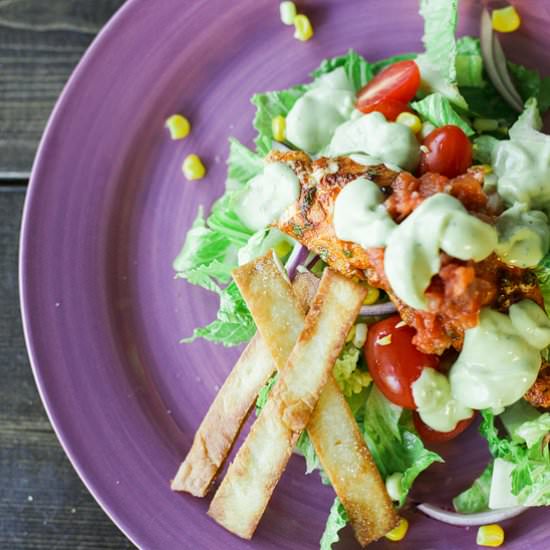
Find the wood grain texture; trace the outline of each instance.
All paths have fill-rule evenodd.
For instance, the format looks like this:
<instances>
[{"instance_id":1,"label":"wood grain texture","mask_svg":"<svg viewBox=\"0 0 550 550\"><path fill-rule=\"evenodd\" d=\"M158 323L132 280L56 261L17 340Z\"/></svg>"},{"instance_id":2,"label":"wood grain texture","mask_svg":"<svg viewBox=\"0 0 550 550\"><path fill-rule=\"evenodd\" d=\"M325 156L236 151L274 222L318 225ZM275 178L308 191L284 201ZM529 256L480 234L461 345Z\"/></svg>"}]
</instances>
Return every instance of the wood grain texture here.
<instances>
[{"instance_id":1,"label":"wood grain texture","mask_svg":"<svg viewBox=\"0 0 550 550\"><path fill-rule=\"evenodd\" d=\"M52 109L69 76L95 35L116 10L123 4L124 0L0 0L0 178L15 178L28 177L38 143Z\"/></svg>"},{"instance_id":2,"label":"wood grain texture","mask_svg":"<svg viewBox=\"0 0 550 550\"><path fill-rule=\"evenodd\" d=\"M25 187L0 187L0 440L0 548L46 550L54 548L62 550L87 549L124 549L133 547L102 511L81 482L66 457L49 423L39 398L27 358L20 320L17 275L17 247L21 214L25 192Z\"/></svg>"}]
</instances>

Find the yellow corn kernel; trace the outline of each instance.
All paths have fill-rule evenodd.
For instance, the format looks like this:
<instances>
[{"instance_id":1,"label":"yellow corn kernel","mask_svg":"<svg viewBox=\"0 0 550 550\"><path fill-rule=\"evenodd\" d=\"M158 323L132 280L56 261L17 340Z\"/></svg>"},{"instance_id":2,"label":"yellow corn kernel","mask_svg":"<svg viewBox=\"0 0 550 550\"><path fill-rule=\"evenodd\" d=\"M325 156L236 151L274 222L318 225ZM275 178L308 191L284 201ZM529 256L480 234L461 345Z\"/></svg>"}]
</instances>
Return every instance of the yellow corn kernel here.
<instances>
[{"instance_id":1,"label":"yellow corn kernel","mask_svg":"<svg viewBox=\"0 0 550 550\"><path fill-rule=\"evenodd\" d=\"M499 547L503 544L504 540L504 532L501 526L497 524L492 524L479 527L477 534L476 541L477 545L481 546L490 547Z\"/></svg>"},{"instance_id":2,"label":"yellow corn kernel","mask_svg":"<svg viewBox=\"0 0 550 550\"><path fill-rule=\"evenodd\" d=\"M284 1L280 3L280 13L281 21L286 25L293 25L295 18L297 14L296 5L291 1Z\"/></svg>"},{"instance_id":3,"label":"yellow corn kernel","mask_svg":"<svg viewBox=\"0 0 550 550\"><path fill-rule=\"evenodd\" d=\"M184 175L189 181L202 179L206 175L206 170L204 165L199 157L195 154L189 154L185 159L182 168Z\"/></svg>"},{"instance_id":4,"label":"yellow corn kernel","mask_svg":"<svg viewBox=\"0 0 550 550\"><path fill-rule=\"evenodd\" d=\"M176 140L180 140L185 138L190 134L191 126L187 118L178 114L170 116L165 123L165 127L170 131L171 139Z\"/></svg>"},{"instance_id":5,"label":"yellow corn kernel","mask_svg":"<svg viewBox=\"0 0 550 550\"><path fill-rule=\"evenodd\" d=\"M283 258L289 254L292 249L292 245L287 241L281 240L283 241L278 242L274 247L275 252L279 258Z\"/></svg>"},{"instance_id":6,"label":"yellow corn kernel","mask_svg":"<svg viewBox=\"0 0 550 550\"><path fill-rule=\"evenodd\" d=\"M354 338L356 333L356 329L355 325L354 325L349 332L346 338L346 343L352 342Z\"/></svg>"},{"instance_id":7,"label":"yellow corn kernel","mask_svg":"<svg viewBox=\"0 0 550 550\"><path fill-rule=\"evenodd\" d=\"M399 524L392 530L388 532L385 536L388 540L395 542L400 541L404 539L407 533L409 524L408 525L408 520L404 518L400 518Z\"/></svg>"},{"instance_id":8,"label":"yellow corn kernel","mask_svg":"<svg viewBox=\"0 0 550 550\"><path fill-rule=\"evenodd\" d=\"M371 305L373 304L379 299L380 293L379 289L369 286L368 287L368 291L363 303L365 305Z\"/></svg>"},{"instance_id":9,"label":"yellow corn kernel","mask_svg":"<svg viewBox=\"0 0 550 550\"><path fill-rule=\"evenodd\" d=\"M512 5L507 7L493 10L492 15L492 25L493 29L499 32L512 32L518 29L521 23L520 15Z\"/></svg>"},{"instance_id":10,"label":"yellow corn kernel","mask_svg":"<svg viewBox=\"0 0 550 550\"><path fill-rule=\"evenodd\" d=\"M295 30L294 37L301 41L307 41L312 38L314 33L313 28L309 19L306 15L300 14L295 16L294 21Z\"/></svg>"},{"instance_id":11,"label":"yellow corn kernel","mask_svg":"<svg viewBox=\"0 0 550 550\"><path fill-rule=\"evenodd\" d=\"M401 112L397 117L395 121L401 124L408 127L415 135L422 129L422 122L419 117L409 112Z\"/></svg>"},{"instance_id":12,"label":"yellow corn kernel","mask_svg":"<svg viewBox=\"0 0 550 550\"><path fill-rule=\"evenodd\" d=\"M479 166L483 169L484 174L488 175L493 173L493 169L491 165L485 164Z\"/></svg>"},{"instance_id":13,"label":"yellow corn kernel","mask_svg":"<svg viewBox=\"0 0 550 550\"><path fill-rule=\"evenodd\" d=\"M286 118L280 115L272 118L272 135L274 140L279 142L283 142L286 137Z\"/></svg>"}]
</instances>

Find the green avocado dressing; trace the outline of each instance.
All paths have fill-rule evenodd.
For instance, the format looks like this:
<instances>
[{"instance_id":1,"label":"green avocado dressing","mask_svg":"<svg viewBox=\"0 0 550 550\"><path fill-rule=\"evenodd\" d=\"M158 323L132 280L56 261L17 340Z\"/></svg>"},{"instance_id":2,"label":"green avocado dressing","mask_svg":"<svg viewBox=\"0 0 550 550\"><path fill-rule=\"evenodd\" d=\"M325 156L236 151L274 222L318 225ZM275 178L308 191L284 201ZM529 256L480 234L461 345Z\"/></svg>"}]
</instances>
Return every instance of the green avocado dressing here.
<instances>
[{"instance_id":1,"label":"green avocado dressing","mask_svg":"<svg viewBox=\"0 0 550 550\"><path fill-rule=\"evenodd\" d=\"M460 201L450 195L439 193L427 199L392 232L387 241L384 268L391 286L396 295L407 304L417 309L426 310L428 305L424 294L432 278L440 269L440 249L458 259L481 261L493 252L497 244L497 234L494 227L469 214Z\"/></svg>"}]
</instances>

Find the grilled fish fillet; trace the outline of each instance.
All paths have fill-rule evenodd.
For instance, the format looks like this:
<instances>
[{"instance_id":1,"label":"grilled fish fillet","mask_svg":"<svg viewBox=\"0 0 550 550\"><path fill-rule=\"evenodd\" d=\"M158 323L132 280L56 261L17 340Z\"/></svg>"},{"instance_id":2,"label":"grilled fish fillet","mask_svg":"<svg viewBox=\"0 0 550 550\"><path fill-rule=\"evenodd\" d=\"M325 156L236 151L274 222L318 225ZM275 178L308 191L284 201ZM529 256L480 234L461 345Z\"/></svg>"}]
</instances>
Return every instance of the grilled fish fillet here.
<instances>
[{"instance_id":1,"label":"grilled fish fillet","mask_svg":"<svg viewBox=\"0 0 550 550\"><path fill-rule=\"evenodd\" d=\"M366 280L373 286L385 290L398 309L403 320L416 329L415 345L425 353L441 354L450 347L461 350L465 330L477 325L480 308L489 305L504 312L513 303L527 297L542 305L542 297L533 271L508 266L497 259L494 255L479 263L460 261L442 254L442 269L434 278L426 293L430 311L415 310L406 305L394 295L384 272L384 250L380 248L365 249L356 244L338 239L335 234L332 217L334 203L341 189L356 178L363 176L375 182L386 196L385 206L395 220L400 222L426 198L438 192L446 192L458 198L470 212L490 223L500 211L501 206L486 195L482 190L483 170L473 168L467 173L451 180L441 175L427 173L418 179L406 172L394 172L384 165L364 166L347 157L311 159L306 153L273 151L267 158L267 162L285 162L299 177L301 189L299 200L287 210L276 224L280 230L291 236L319 255L332 268L347 276Z\"/></svg>"}]
</instances>

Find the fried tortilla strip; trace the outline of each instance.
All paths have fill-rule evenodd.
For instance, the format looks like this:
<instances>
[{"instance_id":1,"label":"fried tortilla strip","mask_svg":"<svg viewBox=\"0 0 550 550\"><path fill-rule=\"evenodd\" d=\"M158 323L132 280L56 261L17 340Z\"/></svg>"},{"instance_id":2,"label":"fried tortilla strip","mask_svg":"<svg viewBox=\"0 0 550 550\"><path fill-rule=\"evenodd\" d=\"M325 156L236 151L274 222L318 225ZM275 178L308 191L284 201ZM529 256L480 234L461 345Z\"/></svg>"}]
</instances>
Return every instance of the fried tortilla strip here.
<instances>
[{"instance_id":1,"label":"fried tortilla strip","mask_svg":"<svg viewBox=\"0 0 550 550\"><path fill-rule=\"evenodd\" d=\"M198 497L205 497L214 479L229 453L252 406L260 389L275 370L275 366L270 353L259 334L256 334L244 351L218 393L197 431L191 448L171 484L171 489L175 491L184 491Z\"/></svg>"},{"instance_id":2,"label":"fried tortilla strip","mask_svg":"<svg viewBox=\"0 0 550 550\"><path fill-rule=\"evenodd\" d=\"M206 496L213 481L229 453L250 410L254 405L258 392L275 370L275 366L270 351L264 343L260 335L258 333L245 349L217 394L194 437L193 444L171 484L171 489L175 491L184 491L198 497ZM314 297L318 286L318 279L310 273L297 274L293 286L304 310ZM281 300L281 303L294 303L294 299L287 291L287 284L285 280L281 287L284 296L272 296L273 300ZM292 343L294 344L303 325L304 315L300 313L296 337ZM277 268L277 276L281 278L281 274Z\"/></svg>"},{"instance_id":3,"label":"fried tortilla strip","mask_svg":"<svg viewBox=\"0 0 550 550\"><path fill-rule=\"evenodd\" d=\"M300 306L293 298L290 286L283 276L271 253L263 258L236 270L234 277L249 306L261 333L280 371L280 376L262 413L256 421L213 499L208 514L228 530L244 538L251 538L288 461L298 437L308 423L324 385L330 377L330 371L342 347L365 296L365 289L336 273L326 270L297 342L284 366L284 353L291 345L293 334L300 323ZM286 284L289 308L269 299L271 288L280 296Z\"/></svg>"}]
</instances>

